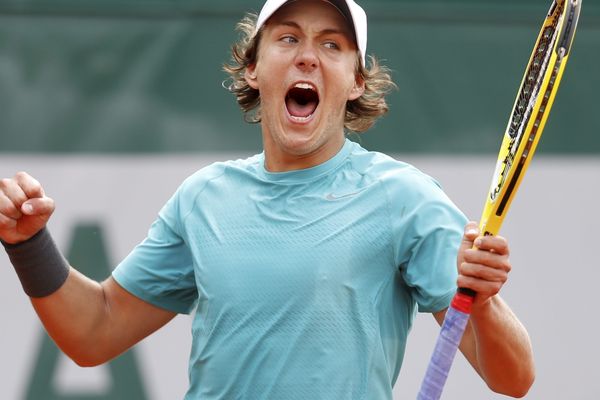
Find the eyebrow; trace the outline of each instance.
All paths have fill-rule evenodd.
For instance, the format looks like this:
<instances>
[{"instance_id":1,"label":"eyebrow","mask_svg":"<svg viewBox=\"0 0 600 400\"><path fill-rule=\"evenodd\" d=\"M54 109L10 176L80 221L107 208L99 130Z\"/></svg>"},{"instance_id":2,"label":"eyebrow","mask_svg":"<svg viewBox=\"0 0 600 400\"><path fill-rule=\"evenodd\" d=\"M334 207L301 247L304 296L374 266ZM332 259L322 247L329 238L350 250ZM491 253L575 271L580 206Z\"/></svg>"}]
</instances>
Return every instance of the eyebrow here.
<instances>
[{"instance_id":1,"label":"eyebrow","mask_svg":"<svg viewBox=\"0 0 600 400\"><path fill-rule=\"evenodd\" d=\"M317 32L318 35L337 34L342 35L346 35L349 33L343 30L331 28L326 28L318 31ZM301 29L300 25L297 23L293 21L283 21L277 24L279 25L288 26L293 28L300 29Z\"/></svg>"}]
</instances>

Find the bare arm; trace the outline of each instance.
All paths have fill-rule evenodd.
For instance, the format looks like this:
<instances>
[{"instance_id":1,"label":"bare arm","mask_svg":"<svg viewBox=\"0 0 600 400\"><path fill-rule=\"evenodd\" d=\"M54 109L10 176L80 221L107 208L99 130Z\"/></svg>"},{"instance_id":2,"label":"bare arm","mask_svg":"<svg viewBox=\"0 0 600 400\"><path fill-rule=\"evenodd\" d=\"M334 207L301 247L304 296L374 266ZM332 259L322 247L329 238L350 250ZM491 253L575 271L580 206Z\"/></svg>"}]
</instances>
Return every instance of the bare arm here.
<instances>
[{"instance_id":1,"label":"bare arm","mask_svg":"<svg viewBox=\"0 0 600 400\"><path fill-rule=\"evenodd\" d=\"M461 342L460 349L464 356L493 391L515 397L522 397L526 394L533 382L535 371L531 346L528 334L524 327L506 304L499 296L495 296L484 308L472 314ZM435 319L442 325L446 310L434 314Z\"/></svg>"},{"instance_id":2,"label":"bare arm","mask_svg":"<svg viewBox=\"0 0 600 400\"><path fill-rule=\"evenodd\" d=\"M100 364L118 355L171 320L177 314L148 304L124 290L111 277L101 283L91 280L71 267L64 282L61 280L56 291L42 297L32 297L31 301L42 322L59 347L78 364L88 366ZM28 240L45 227L54 210L54 201L45 195L43 188L38 182L26 173L17 173L14 178L0 180L0 239L7 243L17 244Z\"/></svg>"},{"instance_id":3,"label":"bare arm","mask_svg":"<svg viewBox=\"0 0 600 400\"><path fill-rule=\"evenodd\" d=\"M531 344L527 331L498 293L508 278L511 267L507 241L501 237L481 237L477 244L478 249L471 249L478 233L475 223L469 223L458 256L458 267L459 271L458 286L470 288L477 292L470 319L459 349L492 390L515 397L523 397L532 385L535 377L535 369ZM444 318L446 309L433 315L440 325Z\"/></svg>"},{"instance_id":4,"label":"bare arm","mask_svg":"<svg viewBox=\"0 0 600 400\"><path fill-rule=\"evenodd\" d=\"M91 280L72 268L65 284L57 291L47 297L31 299L33 306L49 334L64 353L81 366L91 366L103 363L117 356L170 321L177 314L149 304L134 296L119 286L112 277L101 283Z\"/></svg>"}]
</instances>

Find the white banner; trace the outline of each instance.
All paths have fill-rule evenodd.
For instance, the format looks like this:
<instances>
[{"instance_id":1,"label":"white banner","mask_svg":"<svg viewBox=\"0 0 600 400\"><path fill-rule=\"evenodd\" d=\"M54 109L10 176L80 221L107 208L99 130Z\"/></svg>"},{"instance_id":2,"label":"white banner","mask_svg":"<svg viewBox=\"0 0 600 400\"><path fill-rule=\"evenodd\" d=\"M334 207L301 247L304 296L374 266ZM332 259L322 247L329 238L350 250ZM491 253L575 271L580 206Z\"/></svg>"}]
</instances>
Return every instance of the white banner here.
<instances>
[{"instance_id":1,"label":"white banner","mask_svg":"<svg viewBox=\"0 0 600 400\"><path fill-rule=\"evenodd\" d=\"M597 283L600 279L600 262L597 255L598 203L600 196L600 158L547 158L539 157L533 162L513 205L502 232L511 242L513 272L502 294L529 330L533 342L537 365L537 380L528 397L534 399L600 399L597 362L600 358L600 347L596 344L600 322L592 315L597 305ZM108 263L106 274L142 239L158 211L185 177L212 161L238 157L231 154L190 156L58 156L0 155L0 177L9 177L19 170L26 170L42 182L48 195L55 199L57 208L49 227L62 250L68 252L82 228L96 232ZM12 400L35 398L33 387L45 384L51 394L37 399L66 398L79 394L103 399L116 391L117 383L124 378L109 366L81 369L63 356L44 349L45 334L6 257L0 254L0 354L1 398ZM131 387L139 383L147 399L160 400L182 399L187 385L187 359L191 344L189 316L179 316L170 324L138 345L126 364L141 381L128 381ZM452 199L473 219L478 219L496 160L490 158L422 157L410 156L405 159L439 180ZM415 397L439 329L431 316L421 315L417 320L409 341L402 371L394 390L395 399L411 399ZM444 399L505 399L491 394L476 374L459 356L447 383ZM41 353L50 357L42 361Z\"/></svg>"}]
</instances>

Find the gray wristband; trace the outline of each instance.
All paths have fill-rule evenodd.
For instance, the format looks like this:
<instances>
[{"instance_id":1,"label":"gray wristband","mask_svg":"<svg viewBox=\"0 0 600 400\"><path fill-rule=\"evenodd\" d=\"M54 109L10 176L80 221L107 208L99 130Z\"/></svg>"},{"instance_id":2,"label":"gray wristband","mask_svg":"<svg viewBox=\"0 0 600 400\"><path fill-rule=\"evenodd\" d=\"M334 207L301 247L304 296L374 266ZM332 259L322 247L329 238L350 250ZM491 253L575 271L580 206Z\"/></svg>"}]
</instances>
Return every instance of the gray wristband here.
<instances>
[{"instance_id":1,"label":"gray wristband","mask_svg":"<svg viewBox=\"0 0 600 400\"><path fill-rule=\"evenodd\" d=\"M48 230L44 228L30 238L23 242L15 244L2 243L19 278L25 292L28 296L37 298L48 296L60 288L67 279L70 269L69 265L57 247Z\"/></svg>"}]
</instances>

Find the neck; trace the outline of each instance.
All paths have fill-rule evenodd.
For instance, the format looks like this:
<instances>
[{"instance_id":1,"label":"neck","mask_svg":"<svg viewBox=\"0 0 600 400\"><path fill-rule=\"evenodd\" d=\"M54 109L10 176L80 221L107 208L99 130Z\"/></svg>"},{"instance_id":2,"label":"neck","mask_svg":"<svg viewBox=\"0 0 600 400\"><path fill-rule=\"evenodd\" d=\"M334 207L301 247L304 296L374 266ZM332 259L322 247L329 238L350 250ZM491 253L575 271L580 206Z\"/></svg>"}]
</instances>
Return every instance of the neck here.
<instances>
[{"instance_id":1,"label":"neck","mask_svg":"<svg viewBox=\"0 0 600 400\"><path fill-rule=\"evenodd\" d=\"M299 150L297 151L286 151L280 147L275 145L271 140L263 137L265 160L265 169L270 172L283 172L310 168L321 164L327 161L333 157L340 151L344 144L345 138L343 134L334 139L330 139L328 143L306 151Z\"/></svg>"}]
</instances>

